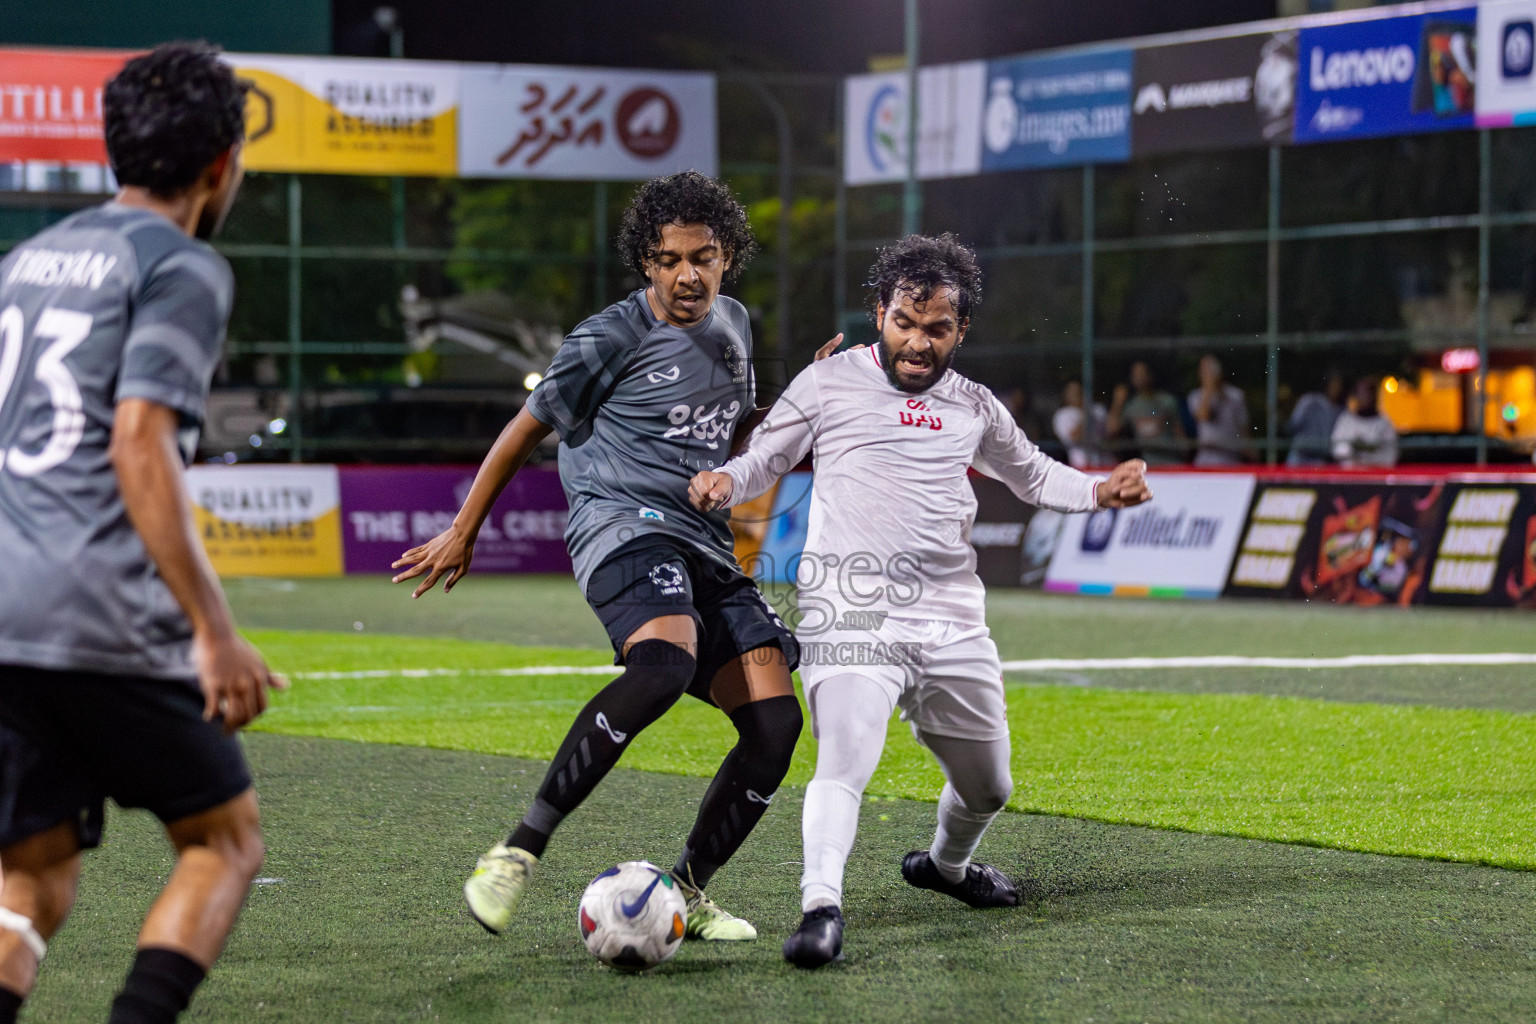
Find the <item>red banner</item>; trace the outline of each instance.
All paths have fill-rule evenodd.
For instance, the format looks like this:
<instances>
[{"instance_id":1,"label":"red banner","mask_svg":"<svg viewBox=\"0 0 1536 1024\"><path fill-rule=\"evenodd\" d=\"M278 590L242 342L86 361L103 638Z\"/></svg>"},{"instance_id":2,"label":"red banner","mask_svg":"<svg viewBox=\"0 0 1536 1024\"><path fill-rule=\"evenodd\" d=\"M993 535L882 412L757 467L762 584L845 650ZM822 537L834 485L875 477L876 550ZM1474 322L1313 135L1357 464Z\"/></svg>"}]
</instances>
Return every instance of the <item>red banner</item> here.
<instances>
[{"instance_id":1,"label":"red banner","mask_svg":"<svg viewBox=\"0 0 1536 1024\"><path fill-rule=\"evenodd\" d=\"M120 52L40 51L0 49L0 162L42 161L103 164L107 162L103 135L102 96L104 85L120 68L130 54Z\"/></svg>"}]
</instances>

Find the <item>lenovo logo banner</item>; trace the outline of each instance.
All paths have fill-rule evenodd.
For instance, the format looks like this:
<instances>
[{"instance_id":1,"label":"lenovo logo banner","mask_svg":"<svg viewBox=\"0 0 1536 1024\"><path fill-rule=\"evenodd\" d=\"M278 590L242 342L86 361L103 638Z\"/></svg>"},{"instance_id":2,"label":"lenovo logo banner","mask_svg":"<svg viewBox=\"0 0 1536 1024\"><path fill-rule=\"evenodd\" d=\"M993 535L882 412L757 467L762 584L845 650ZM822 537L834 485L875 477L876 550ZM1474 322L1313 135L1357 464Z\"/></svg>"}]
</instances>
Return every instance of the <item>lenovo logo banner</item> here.
<instances>
[{"instance_id":1,"label":"lenovo logo banner","mask_svg":"<svg viewBox=\"0 0 1536 1024\"><path fill-rule=\"evenodd\" d=\"M1295 128L1296 142L1372 137L1469 127L1473 126L1477 75L1477 7L1468 6L1435 12L1301 29L1299 41L1300 69Z\"/></svg>"},{"instance_id":2,"label":"lenovo logo banner","mask_svg":"<svg viewBox=\"0 0 1536 1024\"><path fill-rule=\"evenodd\" d=\"M1297 77L1296 32L1290 31L1137 49L1134 59L1135 97L1132 107L1132 150L1137 154L1291 142Z\"/></svg>"}]
</instances>

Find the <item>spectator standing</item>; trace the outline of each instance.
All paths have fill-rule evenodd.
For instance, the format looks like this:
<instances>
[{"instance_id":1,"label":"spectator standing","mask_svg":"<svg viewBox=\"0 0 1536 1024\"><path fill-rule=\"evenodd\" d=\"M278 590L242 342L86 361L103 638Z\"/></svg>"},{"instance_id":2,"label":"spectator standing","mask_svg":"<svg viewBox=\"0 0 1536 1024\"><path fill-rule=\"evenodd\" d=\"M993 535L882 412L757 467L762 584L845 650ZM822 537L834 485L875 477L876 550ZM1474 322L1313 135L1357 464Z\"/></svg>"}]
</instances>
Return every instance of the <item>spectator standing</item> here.
<instances>
[{"instance_id":1,"label":"spectator standing","mask_svg":"<svg viewBox=\"0 0 1536 1024\"><path fill-rule=\"evenodd\" d=\"M1240 389L1222 381L1222 365L1216 356L1208 354L1201 358L1198 369L1199 386L1188 395L1187 406L1196 426L1197 449L1194 461L1195 466L1216 466L1237 465L1244 461L1248 448L1249 417L1244 397Z\"/></svg>"},{"instance_id":2,"label":"spectator standing","mask_svg":"<svg viewBox=\"0 0 1536 1024\"><path fill-rule=\"evenodd\" d=\"M1172 395L1158 388L1156 379L1147 363L1139 361L1131 365L1129 390L1124 383L1115 387L1107 420L1108 436L1115 437L1127 432L1140 448L1142 458L1150 467L1174 465L1183 461L1184 443L1187 439L1178 402Z\"/></svg>"},{"instance_id":3,"label":"spectator standing","mask_svg":"<svg viewBox=\"0 0 1536 1024\"><path fill-rule=\"evenodd\" d=\"M1322 390L1309 392L1300 397L1286 425L1286 432L1292 436L1292 445L1286 461L1288 466L1318 466L1328 464L1330 457L1334 427L1343 409L1342 404L1346 388L1344 378L1336 371L1330 371L1325 378Z\"/></svg>"},{"instance_id":4,"label":"spectator standing","mask_svg":"<svg viewBox=\"0 0 1536 1024\"><path fill-rule=\"evenodd\" d=\"M1397 433L1391 421L1378 411L1377 400L1379 379L1367 376L1356 383L1349 408L1341 412L1335 424L1331 437L1333 458L1345 467L1394 467L1398 459L1398 444Z\"/></svg>"},{"instance_id":5,"label":"spectator standing","mask_svg":"<svg viewBox=\"0 0 1536 1024\"><path fill-rule=\"evenodd\" d=\"M1063 404L1054 414L1052 424L1055 435L1066 448L1069 464L1077 469L1109 463L1109 455L1102 449L1107 413L1102 404L1096 402L1086 407L1082 385L1078 380L1067 382L1063 392Z\"/></svg>"}]
</instances>

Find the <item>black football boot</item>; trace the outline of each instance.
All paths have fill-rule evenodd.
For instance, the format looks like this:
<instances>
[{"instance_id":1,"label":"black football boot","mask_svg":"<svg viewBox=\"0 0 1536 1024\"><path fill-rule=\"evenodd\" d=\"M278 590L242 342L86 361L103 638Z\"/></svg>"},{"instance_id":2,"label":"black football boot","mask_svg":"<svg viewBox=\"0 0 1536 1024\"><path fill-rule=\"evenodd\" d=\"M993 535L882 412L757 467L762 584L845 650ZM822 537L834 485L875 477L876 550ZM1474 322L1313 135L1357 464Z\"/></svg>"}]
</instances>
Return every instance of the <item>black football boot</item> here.
<instances>
[{"instance_id":1,"label":"black football boot","mask_svg":"<svg viewBox=\"0 0 1536 1024\"><path fill-rule=\"evenodd\" d=\"M799 968L814 969L835 961L843 961L842 944L844 921L838 906L825 905L806 912L799 927L784 943L783 954L786 960Z\"/></svg>"},{"instance_id":2,"label":"black football boot","mask_svg":"<svg viewBox=\"0 0 1536 1024\"><path fill-rule=\"evenodd\" d=\"M976 908L1012 907L1019 904L1019 893L1012 881L997 868L973 862L967 867L965 877L959 882L953 883L942 877L927 851L912 851L904 857L901 866L901 873L906 882L915 887L933 890L948 895Z\"/></svg>"}]
</instances>

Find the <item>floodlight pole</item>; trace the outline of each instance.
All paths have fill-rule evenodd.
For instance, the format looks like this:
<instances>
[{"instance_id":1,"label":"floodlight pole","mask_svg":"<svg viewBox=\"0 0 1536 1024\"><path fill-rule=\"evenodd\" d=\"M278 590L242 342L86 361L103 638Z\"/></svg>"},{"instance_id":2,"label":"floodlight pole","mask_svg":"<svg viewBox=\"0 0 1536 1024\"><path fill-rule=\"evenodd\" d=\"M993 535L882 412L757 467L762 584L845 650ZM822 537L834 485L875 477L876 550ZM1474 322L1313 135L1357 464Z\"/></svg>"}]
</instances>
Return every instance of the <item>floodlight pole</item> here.
<instances>
[{"instance_id":1,"label":"floodlight pole","mask_svg":"<svg viewBox=\"0 0 1536 1024\"><path fill-rule=\"evenodd\" d=\"M922 197L918 179L918 121L919 113L918 90L918 55L919 23L918 0L905 0L905 63L907 83L906 168L903 202L903 235L919 233L921 226Z\"/></svg>"}]
</instances>

